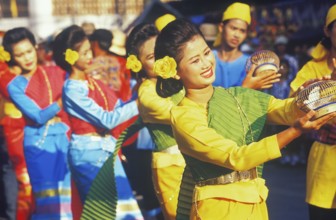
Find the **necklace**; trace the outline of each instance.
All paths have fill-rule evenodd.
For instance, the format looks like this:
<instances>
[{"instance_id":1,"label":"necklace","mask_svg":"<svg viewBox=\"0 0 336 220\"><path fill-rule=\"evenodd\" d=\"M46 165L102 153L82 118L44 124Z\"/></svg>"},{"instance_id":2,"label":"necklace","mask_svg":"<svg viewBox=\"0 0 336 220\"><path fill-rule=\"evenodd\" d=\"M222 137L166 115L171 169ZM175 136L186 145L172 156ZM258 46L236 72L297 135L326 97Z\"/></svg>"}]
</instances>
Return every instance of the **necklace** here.
<instances>
[{"instance_id":1,"label":"necklace","mask_svg":"<svg viewBox=\"0 0 336 220\"><path fill-rule=\"evenodd\" d=\"M50 82L47 75L45 71L42 67L39 67L39 69L41 69L43 75L47 86L49 98L49 104L51 105L53 102L52 91ZM37 141L37 146L40 146L41 147L45 140L48 133L50 123L47 122L46 124L46 128L45 128L41 139Z\"/></svg>"},{"instance_id":2,"label":"necklace","mask_svg":"<svg viewBox=\"0 0 336 220\"><path fill-rule=\"evenodd\" d=\"M104 101L105 106L105 110L108 110L108 102L105 94L102 90L101 88L96 81L89 77L88 78L88 85L91 90L94 91L95 88L97 88Z\"/></svg>"},{"instance_id":3,"label":"necklace","mask_svg":"<svg viewBox=\"0 0 336 220\"><path fill-rule=\"evenodd\" d=\"M87 84L90 90L94 91L95 88L92 82L92 79L91 78L87 78Z\"/></svg>"},{"instance_id":4,"label":"necklace","mask_svg":"<svg viewBox=\"0 0 336 220\"><path fill-rule=\"evenodd\" d=\"M41 66L40 68L42 71L42 73L44 77L45 81L47 85L48 92L49 98L49 104L52 104L53 103L52 96L52 91L51 87L50 82L45 71Z\"/></svg>"},{"instance_id":5,"label":"necklace","mask_svg":"<svg viewBox=\"0 0 336 220\"><path fill-rule=\"evenodd\" d=\"M251 137L251 141L254 142L253 133L253 132L250 121L249 120L240 103L238 99L233 95L229 89L225 89L226 92L231 95L231 97L235 100L237 108L238 111L237 111L240 117L241 122L243 127L243 142L244 146L246 144L246 140L247 130L251 131L250 132ZM244 121L244 119L246 120L248 127L246 128Z\"/></svg>"}]
</instances>

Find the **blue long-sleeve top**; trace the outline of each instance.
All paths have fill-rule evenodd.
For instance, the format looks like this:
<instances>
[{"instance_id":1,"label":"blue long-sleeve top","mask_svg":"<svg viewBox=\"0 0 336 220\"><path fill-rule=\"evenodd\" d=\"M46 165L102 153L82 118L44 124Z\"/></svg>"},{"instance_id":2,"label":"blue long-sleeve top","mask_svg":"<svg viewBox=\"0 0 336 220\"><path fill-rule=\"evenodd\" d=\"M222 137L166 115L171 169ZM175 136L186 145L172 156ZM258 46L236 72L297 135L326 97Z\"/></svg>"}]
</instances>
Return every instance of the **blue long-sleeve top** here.
<instances>
[{"instance_id":1,"label":"blue long-sleeve top","mask_svg":"<svg viewBox=\"0 0 336 220\"><path fill-rule=\"evenodd\" d=\"M104 110L93 98L89 97L89 89L86 81L69 79L65 81L63 89L63 103L65 111L71 115L89 123L97 127L107 129L109 130L126 121L139 114L136 102L132 101L124 103L118 99L115 105L113 110L109 111Z\"/></svg>"}]
</instances>

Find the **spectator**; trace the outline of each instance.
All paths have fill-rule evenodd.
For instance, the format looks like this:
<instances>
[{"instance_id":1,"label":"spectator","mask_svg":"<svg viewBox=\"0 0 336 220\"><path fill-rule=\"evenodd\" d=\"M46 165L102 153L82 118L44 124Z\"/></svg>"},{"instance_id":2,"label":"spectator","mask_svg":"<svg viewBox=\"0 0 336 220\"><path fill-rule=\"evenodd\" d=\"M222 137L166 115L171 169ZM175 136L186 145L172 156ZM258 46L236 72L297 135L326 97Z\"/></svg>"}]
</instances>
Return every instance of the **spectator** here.
<instances>
[{"instance_id":1,"label":"spectator","mask_svg":"<svg viewBox=\"0 0 336 220\"><path fill-rule=\"evenodd\" d=\"M89 38L94 57L93 62L90 68L86 70L93 78L100 80L109 86L117 95L121 100L125 101L129 100L131 96L130 79L130 73L125 67L124 59L114 54L110 50L114 37L111 31L104 29L96 29ZM119 36L114 36L117 38ZM116 43L116 40L113 41ZM121 50L116 51L120 52Z\"/></svg>"},{"instance_id":2,"label":"spectator","mask_svg":"<svg viewBox=\"0 0 336 220\"><path fill-rule=\"evenodd\" d=\"M229 87L234 86L240 86L257 89L271 88L272 84L280 80L278 79L281 75L271 73L261 76L252 76L246 75L245 66L247 60L249 56L241 52L239 48L246 38L247 37L248 27L251 23L250 6L242 3L233 3L224 11L222 21L219 25L219 32L215 41L214 44L215 49L213 50L216 61L216 78L213 84L215 86Z\"/></svg>"},{"instance_id":3,"label":"spectator","mask_svg":"<svg viewBox=\"0 0 336 220\"><path fill-rule=\"evenodd\" d=\"M274 44L275 53L279 56L280 59L286 59L289 65L288 74L288 82L291 82L295 77L298 71L298 62L296 58L288 53L288 39L287 37L283 35L280 35L276 37Z\"/></svg>"}]
</instances>

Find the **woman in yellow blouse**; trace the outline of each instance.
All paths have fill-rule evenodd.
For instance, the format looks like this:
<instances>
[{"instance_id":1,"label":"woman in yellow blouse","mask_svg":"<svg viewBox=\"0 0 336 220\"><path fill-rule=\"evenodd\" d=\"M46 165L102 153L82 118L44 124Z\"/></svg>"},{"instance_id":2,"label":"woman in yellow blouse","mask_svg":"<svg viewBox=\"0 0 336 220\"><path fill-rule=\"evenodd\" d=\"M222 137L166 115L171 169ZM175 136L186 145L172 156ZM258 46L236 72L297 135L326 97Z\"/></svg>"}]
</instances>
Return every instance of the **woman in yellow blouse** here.
<instances>
[{"instance_id":1,"label":"woman in yellow blouse","mask_svg":"<svg viewBox=\"0 0 336 220\"><path fill-rule=\"evenodd\" d=\"M155 143L155 148L152 157L152 174L155 191L160 203L165 219L171 219L172 220L176 218L177 201L183 172L185 166L185 162L177 146L171 130L170 121L170 109L180 101L184 95L183 91L171 97L163 98L157 95L156 90L156 76L153 71L154 57L154 48L156 39L159 32L153 24L140 24L134 28L127 38L126 47L128 55L127 65L140 81L140 86L138 91L139 109L141 118L146 125Z\"/></svg>"},{"instance_id":2,"label":"woman in yellow blouse","mask_svg":"<svg viewBox=\"0 0 336 220\"><path fill-rule=\"evenodd\" d=\"M166 26L161 32L156 41L154 71L158 76L157 91L160 96L166 97L179 91L182 86L186 89L186 97L176 106L172 107L171 114L171 122L175 138L196 183L194 191L192 208L189 219L268 219L267 207L265 202L268 192L264 179L260 178L262 165L265 162L281 156L280 149L299 136L304 132L318 128L336 115L332 114L311 122L314 112L295 117L294 112L299 113L292 99L284 100L278 100L273 97L258 91L237 87L227 89L212 86L215 76L215 61L214 56L198 29L189 21L182 19L177 19ZM275 135L259 140L265 122L271 123L292 125L289 128Z\"/></svg>"},{"instance_id":3,"label":"woman in yellow blouse","mask_svg":"<svg viewBox=\"0 0 336 220\"><path fill-rule=\"evenodd\" d=\"M328 220L336 219L336 172L329 172L335 169L336 165L336 121L329 123L324 126L318 131L314 133L313 137L315 141L312 146L309 154L307 168L307 174L306 201L309 205L309 214L311 220L319 219ZM330 76L333 70L334 71L333 76L336 80L336 4L329 9L326 18L324 30L326 36L315 48L312 53L313 59L304 65L291 84L291 95L298 91L301 86L307 81Z\"/></svg>"}]
</instances>

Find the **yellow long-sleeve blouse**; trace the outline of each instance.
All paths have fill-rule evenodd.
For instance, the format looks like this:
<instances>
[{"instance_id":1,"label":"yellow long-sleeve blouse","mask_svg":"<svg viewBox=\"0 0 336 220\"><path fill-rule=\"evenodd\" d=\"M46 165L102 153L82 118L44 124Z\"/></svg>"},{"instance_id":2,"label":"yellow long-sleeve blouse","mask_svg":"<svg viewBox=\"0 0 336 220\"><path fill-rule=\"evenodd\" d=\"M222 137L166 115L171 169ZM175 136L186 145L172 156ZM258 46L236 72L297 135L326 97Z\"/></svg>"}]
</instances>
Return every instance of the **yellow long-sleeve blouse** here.
<instances>
[{"instance_id":1,"label":"yellow long-sleeve blouse","mask_svg":"<svg viewBox=\"0 0 336 220\"><path fill-rule=\"evenodd\" d=\"M170 111L173 106L175 106L174 101L174 97L177 97L177 103L179 98L185 95L185 91L181 90L179 95L175 95L172 97L163 98L159 96L156 92L156 81L147 79L141 83L138 93L139 105L139 112L142 118L145 123L155 123L166 124L170 125Z\"/></svg>"},{"instance_id":2,"label":"yellow long-sleeve blouse","mask_svg":"<svg viewBox=\"0 0 336 220\"><path fill-rule=\"evenodd\" d=\"M263 139L244 146L238 146L235 142L220 135L213 129L208 126L207 110L206 106L198 104L185 97L178 106L172 108L171 113L171 121L175 138L182 153L203 161L238 171L250 169L258 165L281 156L279 146L275 135ZM236 182L231 184L221 185L211 185L200 187L196 186L194 193L194 200L202 200L208 198L220 197L230 199L237 201L256 203L266 199L268 191L264 183L264 179L258 178L245 182ZM294 99L279 100L271 96L267 111L267 122L275 124L292 125L299 111L295 104Z\"/></svg>"}]
</instances>

